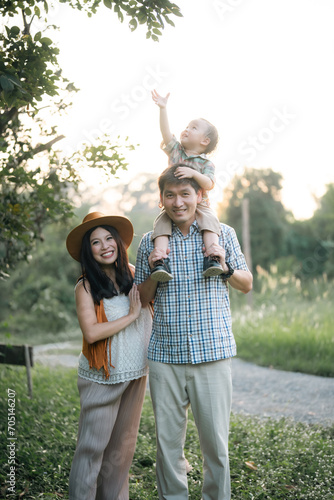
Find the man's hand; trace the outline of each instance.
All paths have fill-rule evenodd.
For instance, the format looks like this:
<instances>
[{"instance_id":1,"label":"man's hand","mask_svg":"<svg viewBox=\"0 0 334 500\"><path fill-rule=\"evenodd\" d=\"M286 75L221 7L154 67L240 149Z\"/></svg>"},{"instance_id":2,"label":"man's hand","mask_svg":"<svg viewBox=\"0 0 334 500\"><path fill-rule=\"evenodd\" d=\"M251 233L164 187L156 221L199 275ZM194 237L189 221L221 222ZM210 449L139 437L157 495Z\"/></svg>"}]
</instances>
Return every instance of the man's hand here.
<instances>
[{"instance_id":1,"label":"man's hand","mask_svg":"<svg viewBox=\"0 0 334 500\"><path fill-rule=\"evenodd\" d=\"M169 93L164 97L160 96L157 92L158 91L154 90L151 92L153 101L158 105L161 109L166 108L168 99L170 95L170 93Z\"/></svg>"},{"instance_id":2,"label":"man's hand","mask_svg":"<svg viewBox=\"0 0 334 500\"><path fill-rule=\"evenodd\" d=\"M209 248L204 251L204 254L206 257L215 256L219 257L219 260L224 272L228 272L229 270L227 264L226 266L225 257L226 257L225 253L225 249L219 245L215 243L213 243Z\"/></svg>"},{"instance_id":3,"label":"man's hand","mask_svg":"<svg viewBox=\"0 0 334 500\"><path fill-rule=\"evenodd\" d=\"M151 252L151 253L148 258L148 262L151 269L155 268L154 267L154 263L157 261L167 258L168 254L170 253L170 249L167 249L167 252L163 251L162 249L156 248Z\"/></svg>"},{"instance_id":4,"label":"man's hand","mask_svg":"<svg viewBox=\"0 0 334 500\"><path fill-rule=\"evenodd\" d=\"M185 178L193 178L196 171L194 169L184 166L186 167L178 167L175 171L174 175L178 178L180 179Z\"/></svg>"}]
</instances>

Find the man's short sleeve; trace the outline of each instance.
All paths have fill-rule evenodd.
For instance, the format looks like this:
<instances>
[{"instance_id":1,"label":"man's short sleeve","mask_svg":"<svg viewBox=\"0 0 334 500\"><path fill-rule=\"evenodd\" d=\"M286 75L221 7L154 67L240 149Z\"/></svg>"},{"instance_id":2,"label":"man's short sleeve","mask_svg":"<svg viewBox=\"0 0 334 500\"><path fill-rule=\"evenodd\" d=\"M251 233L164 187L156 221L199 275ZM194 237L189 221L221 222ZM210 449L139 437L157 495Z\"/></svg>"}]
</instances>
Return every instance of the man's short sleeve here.
<instances>
[{"instance_id":1,"label":"man's short sleeve","mask_svg":"<svg viewBox=\"0 0 334 500\"><path fill-rule=\"evenodd\" d=\"M145 281L151 275L151 270L148 262L148 258L150 254L153 249L150 239L151 232L144 235L141 241L138 249L136 261L135 276L134 281L137 285Z\"/></svg>"},{"instance_id":2,"label":"man's short sleeve","mask_svg":"<svg viewBox=\"0 0 334 500\"><path fill-rule=\"evenodd\" d=\"M243 253L242 252L235 230L231 227L224 224L222 224L222 232L224 240L225 245L226 257L226 262L230 263L233 268L236 269L248 271L249 270Z\"/></svg>"}]
</instances>

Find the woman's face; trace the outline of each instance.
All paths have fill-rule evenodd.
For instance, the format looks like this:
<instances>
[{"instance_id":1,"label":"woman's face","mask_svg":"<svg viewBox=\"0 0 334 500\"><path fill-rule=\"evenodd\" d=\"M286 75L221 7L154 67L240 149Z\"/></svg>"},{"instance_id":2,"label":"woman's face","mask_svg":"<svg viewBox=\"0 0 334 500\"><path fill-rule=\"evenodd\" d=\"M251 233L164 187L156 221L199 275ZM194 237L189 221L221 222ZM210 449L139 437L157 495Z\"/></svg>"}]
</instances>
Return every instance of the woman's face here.
<instances>
[{"instance_id":1,"label":"woman's face","mask_svg":"<svg viewBox=\"0 0 334 500\"><path fill-rule=\"evenodd\" d=\"M116 242L111 234L106 230L100 227L98 227L91 233L90 238L90 242L92 253L94 258L99 264L103 266L110 265L114 264L116 260L118 255L118 251Z\"/></svg>"}]
</instances>

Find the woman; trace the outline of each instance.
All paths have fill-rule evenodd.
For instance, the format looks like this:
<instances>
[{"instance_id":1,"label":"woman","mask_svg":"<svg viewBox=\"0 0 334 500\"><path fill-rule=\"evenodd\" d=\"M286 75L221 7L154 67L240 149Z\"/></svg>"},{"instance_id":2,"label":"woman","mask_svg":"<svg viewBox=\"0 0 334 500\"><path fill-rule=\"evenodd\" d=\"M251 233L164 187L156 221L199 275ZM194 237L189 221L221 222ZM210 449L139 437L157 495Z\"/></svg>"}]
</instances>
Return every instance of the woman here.
<instances>
[{"instance_id":1,"label":"woman","mask_svg":"<svg viewBox=\"0 0 334 500\"><path fill-rule=\"evenodd\" d=\"M128 261L127 250L133 238L133 226L127 218L119 216L106 216L98 211L87 215L81 224L69 233L66 243L70 255L81 263L82 275L77 282L75 293L78 319L83 335L83 348L79 358L78 377L81 410L77 445L71 469L69 484L69 500L91 500L96 499L125 500L129 498L128 474L134 454L142 406L145 394L147 373L147 348L151 330L151 315L149 309L142 309L138 290L133 281L133 268Z\"/></svg>"}]
</instances>

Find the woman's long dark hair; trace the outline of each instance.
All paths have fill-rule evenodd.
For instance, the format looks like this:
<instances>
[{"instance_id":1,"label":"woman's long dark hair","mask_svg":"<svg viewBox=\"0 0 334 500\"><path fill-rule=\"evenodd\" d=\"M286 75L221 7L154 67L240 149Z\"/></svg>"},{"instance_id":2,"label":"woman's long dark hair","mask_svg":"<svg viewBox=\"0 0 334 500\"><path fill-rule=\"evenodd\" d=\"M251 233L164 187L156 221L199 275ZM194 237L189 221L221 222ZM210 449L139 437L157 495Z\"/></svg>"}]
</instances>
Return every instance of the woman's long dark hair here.
<instances>
[{"instance_id":1,"label":"woman's long dark hair","mask_svg":"<svg viewBox=\"0 0 334 500\"><path fill-rule=\"evenodd\" d=\"M108 277L100 266L96 261L93 256L91 248L90 237L93 231L98 227L105 229L112 235L117 245L118 254L115 262L116 276L116 282L119 287L121 293L128 294L132 287L133 283L133 277L129 265L127 253L124 244L119 235L116 229L108 225L96 226L86 232L83 238L82 242L80 258L81 265L84 278L84 286L86 278L89 283L93 299L95 303L99 303L102 298L109 298L118 295L117 291L112 280Z\"/></svg>"}]
</instances>

